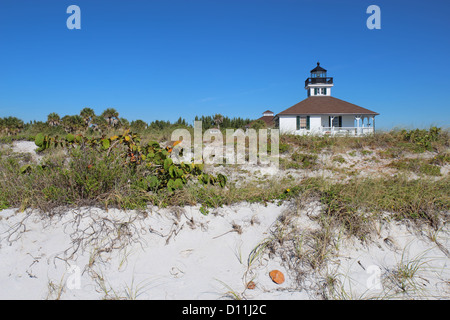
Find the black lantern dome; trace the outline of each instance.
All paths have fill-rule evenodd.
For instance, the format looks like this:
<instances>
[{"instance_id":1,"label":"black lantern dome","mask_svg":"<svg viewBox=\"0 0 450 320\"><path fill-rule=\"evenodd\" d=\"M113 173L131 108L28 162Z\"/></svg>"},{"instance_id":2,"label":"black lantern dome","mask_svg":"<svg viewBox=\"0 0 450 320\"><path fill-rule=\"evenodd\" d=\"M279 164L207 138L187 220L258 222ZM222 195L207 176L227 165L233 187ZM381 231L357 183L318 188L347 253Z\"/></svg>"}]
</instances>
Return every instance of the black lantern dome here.
<instances>
[{"instance_id":1,"label":"black lantern dome","mask_svg":"<svg viewBox=\"0 0 450 320\"><path fill-rule=\"evenodd\" d=\"M309 72L311 73L310 78L308 78L305 82L305 87L311 84L333 84L333 78L331 77L327 77L327 70L320 66L320 62L317 62L317 66Z\"/></svg>"},{"instance_id":2,"label":"black lantern dome","mask_svg":"<svg viewBox=\"0 0 450 320\"><path fill-rule=\"evenodd\" d=\"M313 69L311 71L311 78L326 78L326 76L327 70L321 67L320 66L320 62L317 62L317 66Z\"/></svg>"}]
</instances>

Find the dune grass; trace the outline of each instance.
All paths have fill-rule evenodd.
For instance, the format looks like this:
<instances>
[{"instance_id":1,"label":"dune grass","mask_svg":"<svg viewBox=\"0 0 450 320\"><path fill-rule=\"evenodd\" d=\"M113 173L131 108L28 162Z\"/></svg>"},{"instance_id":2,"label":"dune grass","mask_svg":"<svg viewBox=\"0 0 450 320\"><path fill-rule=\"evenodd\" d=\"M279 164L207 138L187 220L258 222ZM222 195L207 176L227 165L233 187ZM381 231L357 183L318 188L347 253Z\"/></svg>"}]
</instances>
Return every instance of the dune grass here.
<instances>
[{"instance_id":1,"label":"dune grass","mask_svg":"<svg viewBox=\"0 0 450 320\"><path fill-rule=\"evenodd\" d=\"M5 208L36 209L47 215L62 212L68 207L95 206L105 208L146 209L149 204L161 207L174 206L201 205L202 214L212 214L216 208L243 202L258 203L288 203L291 209L281 215L272 233L250 252L247 262L239 252L239 261L250 269L266 252L279 255L296 276L299 284L310 274L322 272L339 248L341 237L354 237L363 242L369 241L376 232L376 222L383 220L407 220L419 226L426 225L437 244L437 233L449 222L450 194L450 177L441 169L449 163L449 137L447 132L440 132L433 139L424 138L425 133L420 131L406 132L397 131L359 138L343 137L281 136L285 160L280 162L280 170L291 169L306 172L323 169L319 153L331 151L333 155L331 161L338 167L345 164L344 153L352 157L359 155L390 160L388 167L396 170L396 174L360 176L347 174L345 179L321 176L300 178L288 175L282 175L260 179L251 179L247 182L229 181L225 188L190 181L181 189L170 192L164 189L151 192L142 185L141 180L145 173L142 169L123 165L123 157L115 150L108 154L89 150L47 150L41 153L43 160L38 165L30 155L15 153L7 149L0 149L0 210ZM390 287L395 295L416 290L419 272L425 267L425 260L418 258L408 259L402 257L402 261L388 275ZM346 292L338 276L330 273L324 276L324 296L339 298L350 298L351 294ZM309 217L319 228L308 230L296 227L295 221L300 210L312 203L319 213ZM144 287L133 283L119 294L103 283L105 298L112 299L124 298L135 299ZM168 141L166 133L144 134L142 139ZM57 283L49 282L49 293L59 299L62 288ZM407 153L422 153L430 150L435 153L429 157L426 153L418 158L402 157ZM227 294L237 298L243 298L229 287ZM232 232L242 232L240 224L233 224ZM120 237L116 233L109 231L108 235ZM92 254L92 264L98 253ZM411 180L411 172L418 176Z\"/></svg>"},{"instance_id":2,"label":"dune grass","mask_svg":"<svg viewBox=\"0 0 450 320\"><path fill-rule=\"evenodd\" d=\"M436 228L449 207L450 183L448 175L441 175L440 168L449 163L448 148L450 144L448 132L431 128L427 131L391 131L358 138L350 137L281 136L282 144L288 144L291 153L286 162L280 161L281 169L312 170L318 169L318 157L315 153L333 149L344 152L372 154L371 149L423 152L432 149L436 155L428 160L403 158L393 159L390 166L398 170L398 174L394 176L365 176L349 175L343 180L322 177L298 179L288 175L278 177L252 180L244 185L230 181L225 188L204 185L191 181L182 189L171 192L164 190L151 192L142 186L143 169L123 165L120 150L109 153L100 153L93 150L68 150L55 149L42 152L44 158L38 166L29 155L14 153L5 149L0 149L0 209L15 207L22 209L33 208L46 212L65 206L85 206L116 207L126 209L145 209L148 205L167 206L180 206L201 204L205 214L214 208L241 202L267 203L288 200L307 194L319 200L324 207L324 213L342 226L349 233L364 239L367 222L386 212L395 219L412 219L425 221ZM409 179L408 175L410 171L423 174L419 179ZM340 157L335 157L333 162L340 163ZM144 135L143 139L149 139L150 135Z\"/></svg>"},{"instance_id":3,"label":"dune grass","mask_svg":"<svg viewBox=\"0 0 450 320\"><path fill-rule=\"evenodd\" d=\"M263 203L287 200L306 194L319 200L324 206L324 213L342 224L348 232L362 238L366 232L364 226L365 222L384 212L389 212L394 219L419 219L437 227L441 212L448 210L450 203L450 183L448 175L436 180L425 177L413 180L409 179L406 174L393 177L351 177L345 182L336 181L322 177L297 180L293 178L277 178L251 182L239 187L231 181L225 188L204 185L192 181L182 189L171 193L164 190L157 192L149 192L140 186L141 172L128 166L123 166L121 157L113 154L108 156L93 152L82 152L74 151L69 156L61 152L48 155L40 166L36 166L22 172L25 161L19 153L0 156L0 203L2 207L35 208L47 213L60 206L84 206L89 205L130 209L144 208L148 205L169 206L202 204L205 208L215 208L245 201Z\"/></svg>"}]
</instances>

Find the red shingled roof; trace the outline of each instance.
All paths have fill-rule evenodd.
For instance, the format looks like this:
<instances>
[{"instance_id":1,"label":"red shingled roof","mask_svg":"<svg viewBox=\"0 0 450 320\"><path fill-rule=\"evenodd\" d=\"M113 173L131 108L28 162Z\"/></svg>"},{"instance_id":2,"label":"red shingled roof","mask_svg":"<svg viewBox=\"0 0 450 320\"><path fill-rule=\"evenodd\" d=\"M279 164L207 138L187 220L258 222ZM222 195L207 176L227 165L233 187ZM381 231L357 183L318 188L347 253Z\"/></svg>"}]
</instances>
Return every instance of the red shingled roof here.
<instances>
[{"instance_id":1,"label":"red shingled roof","mask_svg":"<svg viewBox=\"0 0 450 320\"><path fill-rule=\"evenodd\" d=\"M260 118L253 121L248 124L247 127L251 127L252 124L259 120L261 120L265 122L267 127L273 127L274 123L274 116L262 116L264 117L260 117Z\"/></svg>"},{"instance_id":2,"label":"red shingled roof","mask_svg":"<svg viewBox=\"0 0 450 320\"><path fill-rule=\"evenodd\" d=\"M278 115L310 114L350 114L373 115L378 115L380 114L348 102L329 96L324 96L318 97L314 96L306 99L279 113Z\"/></svg>"},{"instance_id":3,"label":"red shingled roof","mask_svg":"<svg viewBox=\"0 0 450 320\"><path fill-rule=\"evenodd\" d=\"M273 126L274 122L273 123L274 117L275 116L264 116L256 120L261 120L265 122L267 127L269 127Z\"/></svg>"}]
</instances>

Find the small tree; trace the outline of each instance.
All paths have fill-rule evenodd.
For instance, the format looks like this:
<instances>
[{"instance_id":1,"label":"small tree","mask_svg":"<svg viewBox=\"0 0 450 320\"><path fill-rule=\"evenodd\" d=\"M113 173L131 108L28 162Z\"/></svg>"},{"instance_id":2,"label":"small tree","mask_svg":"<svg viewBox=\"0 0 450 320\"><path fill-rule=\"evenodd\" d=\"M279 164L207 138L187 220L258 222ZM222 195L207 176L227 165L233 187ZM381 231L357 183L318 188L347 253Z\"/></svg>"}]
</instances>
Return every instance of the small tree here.
<instances>
[{"instance_id":1,"label":"small tree","mask_svg":"<svg viewBox=\"0 0 450 320\"><path fill-rule=\"evenodd\" d=\"M87 128L91 125L92 121L95 117L96 116L94 110L90 108L86 107L80 111L80 115L83 119Z\"/></svg>"},{"instance_id":2,"label":"small tree","mask_svg":"<svg viewBox=\"0 0 450 320\"><path fill-rule=\"evenodd\" d=\"M263 120L259 119L260 120L257 120L251 123L250 128L257 130L266 128L267 126L265 122Z\"/></svg>"},{"instance_id":3,"label":"small tree","mask_svg":"<svg viewBox=\"0 0 450 320\"><path fill-rule=\"evenodd\" d=\"M214 116L214 120L213 120L215 125L220 129L220 124L222 124L224 120L224 118L221 114L217 114L215 115Z\"/></svg>"},{"instance_id":4,"label":"small tree","mask_svg":"<svg viewBox=\"0 0 450 320\"><path fill-rule=\"evenodd\" d=\"M47 116L47 124L52 127L57 126L59 125L61 120L59 115L57 113L53 112Z\"/></svg>"},{"instance_id":5,"label":"small tree","mask_svg":"<svg viewBox=\"0 0 450 320\"><path fill-rule=\"evenodd\" d=\"M146 129L147 127L147 123L142 120L139 119L137 120L132 121L130 126L133 131L142 131Z\"/></svg>"},{"instance_id":6,"label":"small tree","mask_svg":"<svg viewBox=\"0 0 450 320\"><path fill-rule=\"evenodd\" d=\"M14 135L18 133L22 130L24 126L24 122L22 120L15 117L9 116L11 117L7 117L0 119L0 128L3 133L7 133L9 135Z\"/></svg>"},{"instance_id":7,"label":"small tree","mask_svg":"<svg viewBox=\"0 0 450 320\"><path fill-rule=\"evenodd\" d=\"M120 118L119 121L118 125L122 128L127 129L131 128L130 127L130 122L125 118Z\"/></svg>"},{"instance_id":8,"label":"small tree","mask_svg":"<svg viewBox=\"0 0 450 320\"><path fill-rule=\"evenodd\" d=\"M84 121L82 117L78 115L72 115L74 116L66 115L61 120L61 122L66 132L71 133L81 130L84 126Z\"/></svg>"},{"instance_id":9,"label":"small tree","mask_svg":"<svg viewBox=\"0 0 450 320\"><path fill-rule=\"evenodd\" d=\"M102 116L97 116L93 119L92 123L92 127L94 131L103 132L107 129L108 125L108 123L106 119Z\"/></svg>"},{"instance_id":10,"label":"small tree","mask_svg":"<svg viewBox=\"0 0 450 320\"><path fill-rule=\"evenodd\" d=\"M102 117L104 117L110 127L117 125L119 122L119 113L113 108L109 108L102 112Z\"/></svg>"}]
</instances>

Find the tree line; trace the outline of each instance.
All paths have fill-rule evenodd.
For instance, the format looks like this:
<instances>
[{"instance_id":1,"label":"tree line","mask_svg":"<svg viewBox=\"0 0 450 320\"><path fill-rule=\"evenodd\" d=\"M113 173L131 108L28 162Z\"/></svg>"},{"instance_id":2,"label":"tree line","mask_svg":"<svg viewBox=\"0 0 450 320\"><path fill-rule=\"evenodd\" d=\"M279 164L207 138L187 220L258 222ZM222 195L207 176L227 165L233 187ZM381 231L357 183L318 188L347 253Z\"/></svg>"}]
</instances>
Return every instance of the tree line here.
<instances>
[{"instance_id":1,"label":"tree line","mask_svg":"<svg viewBox=\"0 0 450 320\"><path fill-rule=\"evenodd\" d=\"M46 122L38 121L31 121L27 123L16 117L8 117L0 118L0 133L8 135L15 135L27 129L35 129L32 131L45 131L52 130L59 131L63 130L68 133L82 132L88 130L101 133L111 129L129 129L135 132L140 132L146 130L155 130L160 131L176 127L184 127L188 128L194 126L180 116L177 121L173 122L162 120L155 120L149 123L141 119L130 121L120 116L118 111L113 108L108 108L98 115L94 111L92 108L86 107L79 112L81 113L74 115L65 115L61 117L58 113L53 112L48 114ZM195 121L201 121L203 130L206 130L214 127L221 128L231 128L235 129L244 128L253 120L236 117L231 118L220 114L216 114L211 116L196 116Z\"/></svg>"},{"instance_id":2,"label":"tree line","mask_svg":"<svg viewBox=\"0 0 450 320\"><path fill-rule=\"evenodd\" d=\"M220 114L216 114L212 116L200 116L202 117L196 116L195 121L202 121L202 128L206 130L215 127L224 129L228 128L233 129L243 129L253 121L247 118L247 119L236 117L230 118L226 116Z\"/></svg>"}]
</instances>

